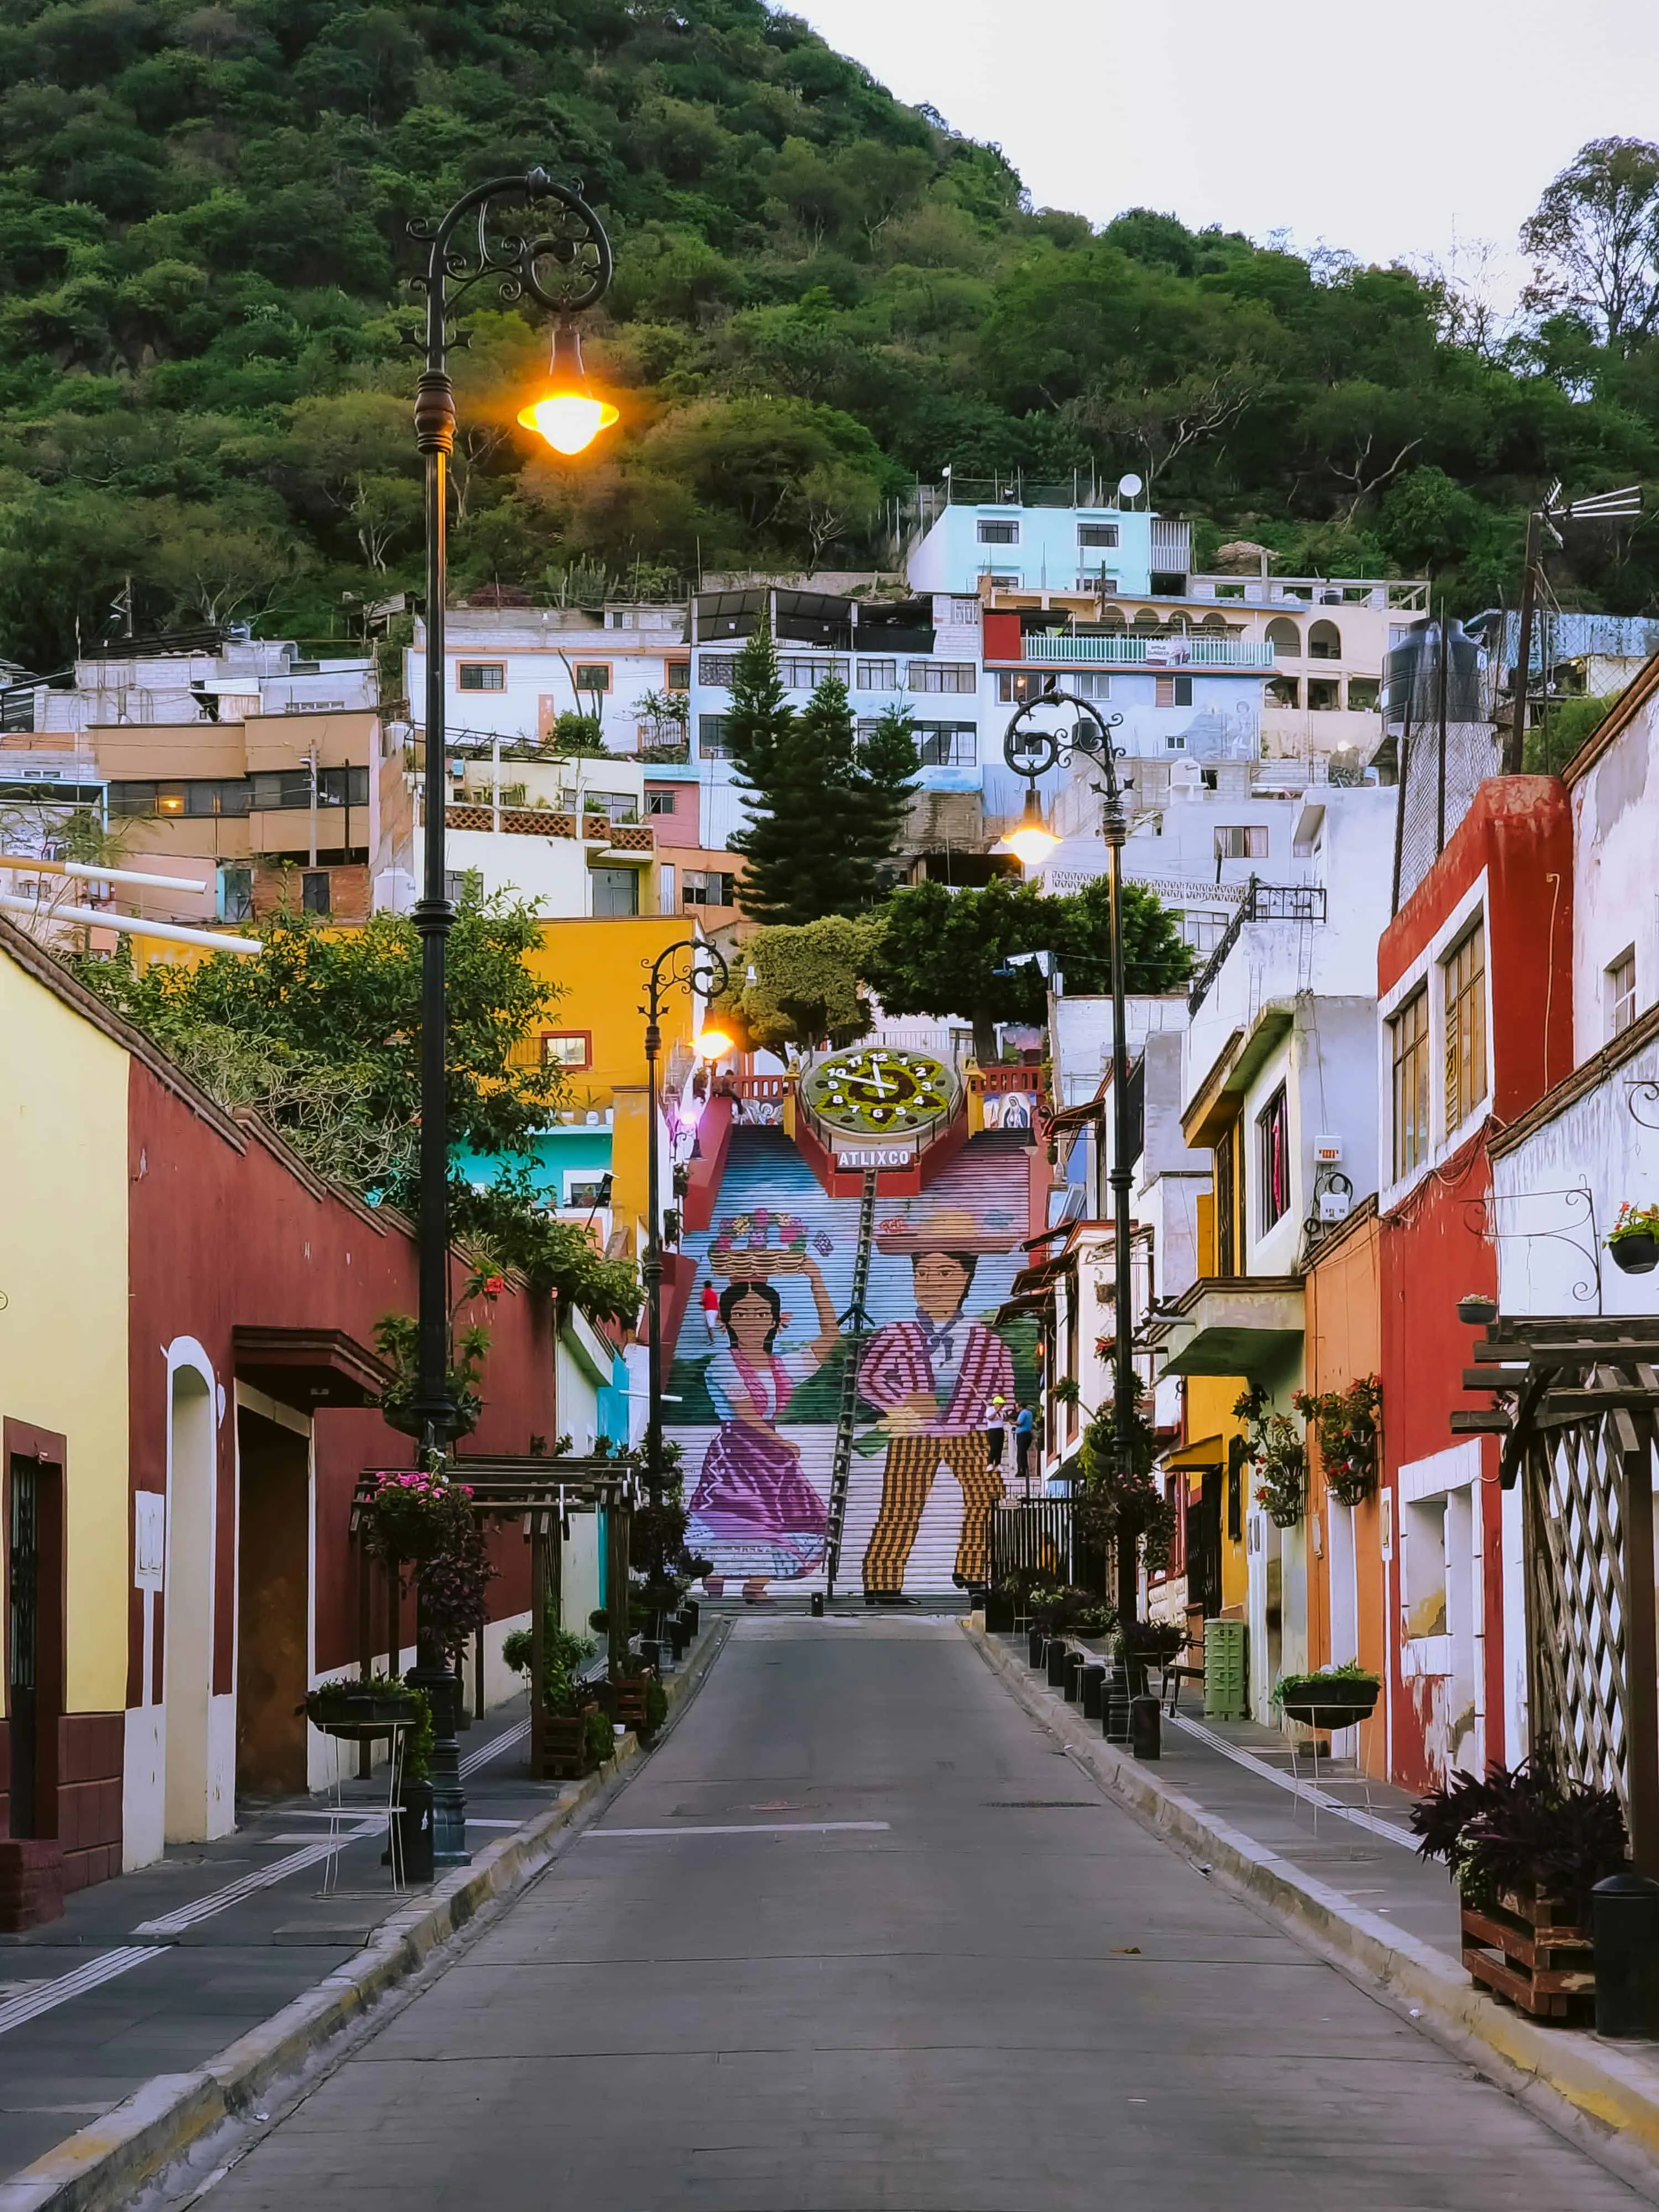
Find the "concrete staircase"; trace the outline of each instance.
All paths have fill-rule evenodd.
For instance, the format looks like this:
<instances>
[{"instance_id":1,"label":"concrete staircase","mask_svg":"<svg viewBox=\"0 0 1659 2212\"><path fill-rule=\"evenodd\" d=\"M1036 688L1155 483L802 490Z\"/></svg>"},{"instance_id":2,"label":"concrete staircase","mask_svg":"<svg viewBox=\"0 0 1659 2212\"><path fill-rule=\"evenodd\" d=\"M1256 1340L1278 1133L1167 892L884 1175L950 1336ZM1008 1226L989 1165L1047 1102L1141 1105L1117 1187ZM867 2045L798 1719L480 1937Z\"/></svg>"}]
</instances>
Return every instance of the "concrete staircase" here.
<instances>
[{"instance_id":1,"label":"concrete staircase","mask_svg":"<svg viewBox=\"0 0 1659 2212\"><path fill-rule=\"evenodd\" d=\"M744 1492L753 1517L733 1534L729 1510L717 1528L694 1515L693 1546L714 1557L731 1595L746 1581L763 1580L774 1593L822 1589L836 1432L846 1364L842 1348L787 1392L773 1438L744 1434L746 1424L730 1423L701 1502L714 1510ZM698 1263L697 1286L672 1349L665 1427L684 1449L688 1503L696 1502L705 1455L721 1432L707 1375L712 1354L727 1348L723 1329L711 1340L699 1300L710 1244L728 1221L760 1207L799 1217L838 1316L851 1304L861 1194L830 1197L790 1139L776 1129L734 1129L707 1230L686 1236L684 1251ZM910 1258L879 1247L898 1224L939 1238L941 1249L979 1249L966 1315L988 1324L1024 1261L1021 1243L1033 1232L1030 1144L1015 1133L988 1133L970 1140L923 1193L895 1199L878 1193L866 1299L872 1329L916 1317ZM887 1443L874 1409L860 1401L849 1468L837 1590L852 1594L861 1589L864 1556L880 1504ZM961 1491L949 1472L936 1474L902 1579L906 1595L950 1593L963 1517ZM754 1508L755 1492L793 1468L779 1442L799 1455L799 1469L818 1501L824 1534L815 1544L794 1531L769 1546L764 1510ZM809 1279L787 1272L774 1279L788 1318L779 1329L776 1350L800 1353L819 1334ZM1036 1395L1029 1323L1000 1330L1013 1355L1019 1395ZM742 1480L744 1467L755 1469L753 1486Z\"/></svg>"}]
</instances>

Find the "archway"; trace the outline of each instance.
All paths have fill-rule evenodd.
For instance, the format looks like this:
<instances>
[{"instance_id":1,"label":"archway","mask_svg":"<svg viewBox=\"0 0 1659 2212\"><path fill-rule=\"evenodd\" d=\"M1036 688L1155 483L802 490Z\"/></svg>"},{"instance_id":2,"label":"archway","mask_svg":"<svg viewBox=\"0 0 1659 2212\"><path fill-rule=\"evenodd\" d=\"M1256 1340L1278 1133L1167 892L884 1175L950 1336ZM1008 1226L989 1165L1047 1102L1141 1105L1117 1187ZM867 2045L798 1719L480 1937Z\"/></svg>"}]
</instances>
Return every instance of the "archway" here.
<instances>
[{"instance_id":1,"label":"archway","mask_svg":"<svg viewBox=\"0 0 1659 2212\"><path fill-rule=\"evenodd\" d=\"M1286 617L1276 617L1268 623L1266 632L1266 641L1273 647L1275 653L1300 658L1303 651L1302 638L1297 624Z\"/></svg>"},{"instance_id":2,"label":"archway","mask_svg":"<svg viewBox=\"0 0 1659 2212\"><path fill-rule=\"evenodd\" d=\"M213 1512L215 1410L212 1386L195 1366L179 1365L170 1377L167 1468L167 1560L164 1589L163 1701L165 1716L164 1834L167 1843L203 1840L209 1835L210 1705L212 1652Z\"/></svg>"},{"instance_id":3,"label":"archway","mask_svg":"<svg viewBox=\"0 0 1659 2212\"><path fill-rule=\"evenodd\" d=\"M1310 658L1334 660L1341 659L1341 639L1337 625L1327 619L1318 619L1311 624L1309 634L1309 653Z\"/></svg>"}]
</instances>

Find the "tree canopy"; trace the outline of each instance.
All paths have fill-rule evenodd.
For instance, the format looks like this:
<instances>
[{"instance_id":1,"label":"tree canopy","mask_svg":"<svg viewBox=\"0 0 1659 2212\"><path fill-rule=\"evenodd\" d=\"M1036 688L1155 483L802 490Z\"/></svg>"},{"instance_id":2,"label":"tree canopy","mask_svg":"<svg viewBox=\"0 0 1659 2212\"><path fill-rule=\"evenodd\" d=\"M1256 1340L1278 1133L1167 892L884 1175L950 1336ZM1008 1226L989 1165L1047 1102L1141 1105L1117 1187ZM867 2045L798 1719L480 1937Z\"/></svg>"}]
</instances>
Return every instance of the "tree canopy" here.
<instances>
[{"instance_id":1,"label":"tree canopy","mask_svg":"<svg viewBox=\"0 0 1659 2212\"><path fill-rule=\"evenodd\" d=\"M793 16L748 0L13 0L0 30L0 653L45 671L106 636L130 576L138 625L235 618L316 641L346 633L351 608L418 581L418 461L409 430L411 216L436 215L479 177L543 162L582 179L615 236L618 276L587 349L624 417L600 454L560 465L514 422L547 340L523 315L474 295L463 317L453 573L458 590L497 581L546 597L747 562L860 566L884 552L884 507L915 472L1146 475L1161 505L1194 515L1198 558L1243 533L1301 569L1412 570L1431 559L1455 599L1489 605L1512 577L1525 506L1555 474L1576 491L1659 472L1654 147L1636 140L1596 141L1547 187L1525 240L1538 273L1528 318L1513 331L1459 272L1373 266L1133 209L1097 233L1078 216L1034 208L1004 156L896 99ZM1659 588L1659 538L1581 531L1553 563L1556 587L1583 605L1638 611Z\"/></svg>"}]
</instances>

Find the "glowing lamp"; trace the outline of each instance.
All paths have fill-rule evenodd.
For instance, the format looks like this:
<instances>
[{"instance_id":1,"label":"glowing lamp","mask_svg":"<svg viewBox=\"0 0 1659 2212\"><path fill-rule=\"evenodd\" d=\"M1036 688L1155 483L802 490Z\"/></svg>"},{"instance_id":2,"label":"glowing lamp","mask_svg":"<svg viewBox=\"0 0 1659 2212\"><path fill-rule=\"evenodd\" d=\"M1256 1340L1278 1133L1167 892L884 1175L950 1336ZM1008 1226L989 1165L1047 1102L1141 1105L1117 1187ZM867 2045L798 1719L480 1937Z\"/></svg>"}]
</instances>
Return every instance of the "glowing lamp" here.
<instances>
[{"instance_id":1,"label":"glowing lamp","mask_svg":"<svg viewBox=\"0 0 1659 2212\"><path fill-rule=\"evenodd\" d=\"M1060 841L1048 827L1035 787L1028 787L1020 823L1001 841L1006 849L1012 851L1028 869L1045 860Z\"/></svg>"},{"instance_id":2,"label":"glowing lamp","mask_svg":"<svg viewBox=\"0 0 1659 2212\"><path fill-rule=\"evenodd\" d=\"M619 410L593 392L583 368L579 334L574 321L565 319L555 326L548 391L518 412L519 424L538 433L556 452L571 458L584 452L599 434L619 421Z\"/></svg>"},{"instance_id":3,"label":"glowing lamp","mask_svg":"<svg viewBox=\"0 0 1659 2212\"><path fill-rule=\"evenodd\" d=\"M732 1037L719 1029L705 1027L694 1041L693 1050L701 1060L712 1062L735 1048Z\"/></svg>"}]
</instances>

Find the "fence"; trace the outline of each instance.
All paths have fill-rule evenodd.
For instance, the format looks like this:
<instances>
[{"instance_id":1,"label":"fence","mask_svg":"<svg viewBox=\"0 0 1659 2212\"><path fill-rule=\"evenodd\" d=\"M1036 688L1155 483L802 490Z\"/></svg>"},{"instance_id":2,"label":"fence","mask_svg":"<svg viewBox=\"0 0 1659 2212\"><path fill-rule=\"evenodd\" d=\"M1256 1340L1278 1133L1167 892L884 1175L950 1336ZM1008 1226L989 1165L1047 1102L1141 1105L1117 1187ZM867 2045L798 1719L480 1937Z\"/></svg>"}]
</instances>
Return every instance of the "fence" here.
<instances>
[{"instance_id":1,"label":"fence","mask_svg":"<svg viewBox=\"0 0 1659 2212\"><path fill-rule=\"evenodd\" d=\"M1074 1583L1073 1507L1068 1499L1042 1499L991 1508L988 1545L989 1579L994 1587L1020 1571L1051 1577L1056 1584Z\"/></svg>"}]
</instances>

